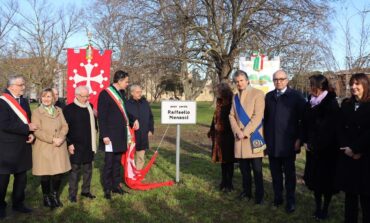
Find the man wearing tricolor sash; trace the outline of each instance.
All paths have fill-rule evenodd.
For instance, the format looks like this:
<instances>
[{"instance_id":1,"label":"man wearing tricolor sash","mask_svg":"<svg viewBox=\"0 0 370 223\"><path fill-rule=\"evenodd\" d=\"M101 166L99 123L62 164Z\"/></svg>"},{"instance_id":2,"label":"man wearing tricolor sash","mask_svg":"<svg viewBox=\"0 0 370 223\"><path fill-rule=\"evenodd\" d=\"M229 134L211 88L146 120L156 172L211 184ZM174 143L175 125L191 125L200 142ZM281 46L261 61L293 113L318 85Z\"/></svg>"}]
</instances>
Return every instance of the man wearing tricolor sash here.
<instances>
[{"instance_id":1,"label":"man wearing tricolor sash","mask_svg":"<svg viewBox=\"0 0 370 223\"><path fill-rule=\"evenodd\" d=\"M244 199L251 200L252 192L252 179L251 170L253 170L255 189L255 204L263 204L264 191L262 169L262 158L264 155L265 142L263 136L262 121L265 105L263 92L250 86L248 76L244 71L238 69L233 76L233 80L237 87L238 93L233 96L232 107L229 115L231 127L235 138L235 144L234 148L235 158L239 160L240 168L242 174L243 190L239 196L240 200Z\"/></svg>"},{"instance_id":2,"label":"man wearing tricolor sash","mask_svg":"<svg viewBox=\"0 0 370 223\"><path fill-rule=\"evenodd\" d=\"M14 175L14 182L12 196L12 210L23 213L30 213L32 210L24 205L27 177L26 172L32 168L32 155L31 144L34 139L32 132L36 130L37 126L30 122L31 114L30 108L27 100L22 97L25 89L25 81L22 76L10 76L7 83L7 88L0 97L0 219L6 218L6 206L5 197L11 173Z\"/></svg>"},{"instance_id":3,"label":"man wearing tricolor sash","mask_svg":"<svg viewBox=\"0 0 370 223\"><path fill-rule=\"evenodd\" d=\"M111 192L123 195L124 192L120 185L122 179L120 174L122 154L127 150L127 145L130 139L130 130L129 132L130 119L126 111L125 104L124 90L128 87L128 73L120 70L114 73L113 84L101 92L98 99L98 118L100 137L100 150L104 151L105 155L103 177L104 197L107 199L111 199ZM131 123L135 129L138 129L139 125L137 121Z\"/></svg>"}]
</instances>

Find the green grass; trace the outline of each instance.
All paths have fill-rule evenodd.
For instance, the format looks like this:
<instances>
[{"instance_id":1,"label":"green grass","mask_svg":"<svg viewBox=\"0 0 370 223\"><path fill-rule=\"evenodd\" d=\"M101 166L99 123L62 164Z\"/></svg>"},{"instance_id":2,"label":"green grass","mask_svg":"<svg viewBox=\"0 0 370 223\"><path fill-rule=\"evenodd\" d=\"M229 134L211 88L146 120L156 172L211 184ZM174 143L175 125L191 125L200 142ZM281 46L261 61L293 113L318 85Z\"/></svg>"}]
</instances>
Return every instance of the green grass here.
<instances>
[{"instance_id":1,"label":"green grass","mask_svg":"<svg viewBox=\"0 0 370 223\"><path fill-rule=\"evenodd\" d=\"M315 222L311 216L314 210L314 200L312 194L301 182L304 165L304 153L300 154L297 158L297 171L298 175L297 194L297 210L291 215L286 214L283 207L276 209L272 208L271 202L273 197L270 172L268 168L268 163L265 157L263 167L265 191L265 204L261 206L254 205L252 201L238 201L234 198L241 192L241 177L239 169L235 168L234 183L235 191L229 194L225 194L217 190L220 178L220 166L211 162L210 155L210 141L206 136L213 113L213 109L210 103L198 103L198 125L187 125L181 127L181 181L177 185L146 191L134 191L126 188L130 194L122 196L114 195L112 200L108 201L103 198L103 191L100 178L103 164L103 154L99 152L94 163L92 186L91 191L98 197L93 201L78 197L78 203L72 204L67 200L68 192L68 185L65 179L61 196L64 207L54 210L50 210L42 206L42 196L38 178L29 174L26 192L26 204L34 208L34 213L30 215L12 213L9 207L7 211L9 216L4 222L134 222L244 222L293 222ZM146 178L147 182L164 181L175 178L175 126L171 126L161 146L157 160ZM330 208L330 219L324 222L338 223L343 221L343 195L336 195ZM157 147L167 125L161 125L159 116L160 104L153 104L156 126L155 135L152 141L152 149L148 153L148 158ZM10 203L12 183L11 181L8 191L7 199Z\"/></svg>"}]
</instances>

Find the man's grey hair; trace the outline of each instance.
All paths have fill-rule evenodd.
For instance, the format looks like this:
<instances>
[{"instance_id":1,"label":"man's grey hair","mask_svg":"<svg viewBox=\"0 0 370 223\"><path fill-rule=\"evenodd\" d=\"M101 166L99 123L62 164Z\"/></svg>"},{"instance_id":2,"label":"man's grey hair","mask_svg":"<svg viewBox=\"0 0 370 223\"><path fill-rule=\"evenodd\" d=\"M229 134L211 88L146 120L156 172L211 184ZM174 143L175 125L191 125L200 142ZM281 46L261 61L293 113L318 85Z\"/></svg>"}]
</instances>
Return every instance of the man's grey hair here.
<instances>
[{"instance_id":1,"label":"man's grey hair","mask_svg":"<svg viewBox=\"0 0 370 223\"><path fill-rule=\"evenodd\" d=\"M134 84L130 86L130 93L132 94L133 91L137 88L143 89L142 88L141 86L137 84Z\"/></svg>"},{"instance_id":2,"label":"man's grey hair","mask_svg":"<svg viewBox=\"0 0 370 223\"><path fill-rule=\"evenodd\" d=\"M20 79L24 80L24 77L21 75L12 75L8 77L7 86L8 87L14 84L16 83L14 82L18 79Z\"/></svg>"},{"instance_id":3,"label":"man's grey hair","mask_svg":"<svg viewBox=\"0 0 370 223\"><path fill-rule=\"evenodd\" d=\"M288 76L286 72L282 69L280 69L276 71L273 73L273 78L275 78L276 74L281 72L282 74L283 72L288 79Z\"/></svg>"},{"instance_id":4,"label":"man's grey hair","mask_svg":"<svg viewBox=\"0 0 370 223\"><path fill-rule=\"evenodd\" d=\"M87 90L89 93L89 88L87 86L83 85L76 87L75 90L75 95L79 95L83 89Z\"/></svg>"}]
</instances>

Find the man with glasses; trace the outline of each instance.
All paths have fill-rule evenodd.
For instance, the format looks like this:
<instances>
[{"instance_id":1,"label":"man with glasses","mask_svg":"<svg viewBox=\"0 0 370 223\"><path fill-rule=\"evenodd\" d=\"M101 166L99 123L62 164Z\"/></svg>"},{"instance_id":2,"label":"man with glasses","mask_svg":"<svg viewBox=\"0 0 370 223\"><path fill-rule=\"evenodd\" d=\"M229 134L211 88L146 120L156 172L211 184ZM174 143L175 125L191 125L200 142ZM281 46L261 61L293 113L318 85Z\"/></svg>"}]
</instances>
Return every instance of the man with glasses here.
<instances>
[{"instance_id":1,"label":"man with glasses","mask_svg":"<svg viewBox=\"0 0 370 223\"><path fill-rule=\"evenodd\" d=\"M267 146L266 151L269 158L270 169L272 177L274 196L273 206L277 207L283 204L283 182L285 176L286 202L286 212L291 213L295 211L295 198L296 176L295 165L296 153L299 153L301 144L299 137L300 137L300 130L302 115L305 103L303 96L298 92L288 87L289 80L284 70L279 70L274 73L273 78L275 90L269 92L265 98L264 127L264 134Z\"/></svg>"},{"instance_id":2,"label":"man with glasses","mask_svg":"<svg viewBox=\"0 0 370 223\"><path fill-rule=\"evenodd\" d=\"M67 135L67 141L72 169L69 178L69 198L70 202L77 202L78 183L80 171L82 171L83 179L81 194L81 196L91 199L97 198L90 191L90 187L92 175L92 162L97 149L96 141L97 127L97 123L92 106L89 102L89 89L85 86L78 86L75 90L75 97L74 102L66 106L63 110L64 115L69 127L69 131Z\"/></svg>"},{"instance_id":3,"label":"man with glasses","mask_svg":"<svg viewBox=\"0 0 370 223\"><path fill-rule=\"evenodd\" d=\"M22 213L29 213L33 210L24 205L25 195L25 191L27 180L27 170L32 169L32 153L31 144L34 139L32 132L36 130L37 126L30 122L31 118L31 112L27 100L22 97L25 90L25 81L22 76L11 76L8 80L6 89L0 98L0 219L6 218L6 206L5 197L11 173L14 175L14 179L12 197L12 210Z\"/></svg>"}]
</instances>

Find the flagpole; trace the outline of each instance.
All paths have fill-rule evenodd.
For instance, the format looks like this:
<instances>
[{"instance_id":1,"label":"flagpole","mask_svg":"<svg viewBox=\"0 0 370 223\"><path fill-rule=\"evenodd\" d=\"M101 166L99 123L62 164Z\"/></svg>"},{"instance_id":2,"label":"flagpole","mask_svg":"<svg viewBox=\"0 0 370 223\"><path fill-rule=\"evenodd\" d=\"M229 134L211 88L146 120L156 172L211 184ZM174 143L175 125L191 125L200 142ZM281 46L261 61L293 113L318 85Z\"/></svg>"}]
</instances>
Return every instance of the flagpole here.
<instances>
[{"instance_id":1,"label":"flagpole","mask_svg":"<svg viewBox=\"0 0 370 223\"><path fill-rule=\"evenodd\" d=\"M177 124L177 128L176 145L176 183L179 183L180 177L180 126L181 125Z\"/></svg>"}]
</instances>

